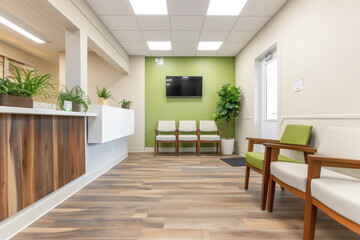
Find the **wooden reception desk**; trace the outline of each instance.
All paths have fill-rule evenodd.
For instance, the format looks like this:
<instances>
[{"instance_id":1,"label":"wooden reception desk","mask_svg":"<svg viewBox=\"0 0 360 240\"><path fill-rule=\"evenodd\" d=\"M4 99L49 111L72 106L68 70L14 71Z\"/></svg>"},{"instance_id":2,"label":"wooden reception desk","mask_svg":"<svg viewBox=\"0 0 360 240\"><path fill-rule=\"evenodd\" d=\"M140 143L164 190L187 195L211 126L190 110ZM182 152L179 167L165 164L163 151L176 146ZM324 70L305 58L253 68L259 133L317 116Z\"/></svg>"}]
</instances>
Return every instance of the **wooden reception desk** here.
<instances>
[{"instance_id":1,"label":"wooden reception desk","mask_svg":"<svg viewBox=\"0 0 360 240\"><path fill-rule=\"evenodd\" d=\"M85 173L85 116L96 116L96 114L86 114L81 113L31 109L6 107L0 107L0 221L5 219L37 201Z\"/></svg>"}]
</instances>

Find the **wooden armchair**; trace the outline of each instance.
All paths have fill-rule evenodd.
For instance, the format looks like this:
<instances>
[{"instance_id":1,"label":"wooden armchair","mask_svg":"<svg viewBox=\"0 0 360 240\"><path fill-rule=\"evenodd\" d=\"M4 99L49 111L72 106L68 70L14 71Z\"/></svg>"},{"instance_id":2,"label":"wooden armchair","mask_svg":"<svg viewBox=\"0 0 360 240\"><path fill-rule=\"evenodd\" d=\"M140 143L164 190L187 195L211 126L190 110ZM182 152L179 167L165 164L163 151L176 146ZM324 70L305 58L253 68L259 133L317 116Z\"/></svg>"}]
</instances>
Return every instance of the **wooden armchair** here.
<instances>
[{"instance_id":1,"label":"wooden armchair","mask_svg":"<svg viewBox=\"0 0 360 240\"><path fill-rule=\"evenodd\" d=\"M270 170L270 153L269 148L265 148L265 153L257 152L253 152L254 144L264 144L268 143L277 144L282 144L302 147L308 144L312 130L312 126L300 125L287 125L282 136L280 140L267 139L251 138L245 138L249 141L248 146L248 151L246 154L246 159L245 182L244 187L246 191L249 185L250 169L251 169L263 175L262 180L262 184L261 201L260 206L263 211L266 205L268 186ZM282 155L278 155L276 159L283 162L302 163ZM304 153L306 159L306 153Z\"/></svg>"},{"instance_id":2,"label":"wooden armchair","mask_svg":"<svg viewBox=\"0 0 360 240\"><path fill-rule=\"evenodd\" d=\"M175 121L159 121L158 123L158 127L155 131L154 151L154 156L156 156L156 155L159 150L159 143L175 143L175 150L177 157L178 155L178 132L176 128ZM175 134L169 135L159 135L159 132L173 133Z\"/></svg>"},{"instance_id":3,"label":"wooden armchair","mask_svg":"<svg viewBox=\"0 0 360 240\"><path fill-rule=\"evenodd\" d=\"M216 143L216 152L219 152L219 156L221 157L221 131L217 126L215 122L216 121L200 121L199 124L199 128L197 132L198 139L197 154L199 157L200 155L200 149L201 143ZM216 135L204 135L200 133L203 132L208 132L206 133L216 132Z\"/></svg>"},{"instance_id":4,"label":"wooden armchair","mask_svg":"<svg viewBox=\"0 0 360 240\"><path fill-rule=\"evenodd\" d=\"M360 180L354 178L353 180L333 179L320 178L321 167L335 167L360 169L360 159L349 159L335 158L320 156L309 156L309 163L307 185L305 210L304 223L304 231L303 240L314 240L316 223L317 209L318 208L338 222L348 228L360 235Z\"/></svg>"}]
</instances>

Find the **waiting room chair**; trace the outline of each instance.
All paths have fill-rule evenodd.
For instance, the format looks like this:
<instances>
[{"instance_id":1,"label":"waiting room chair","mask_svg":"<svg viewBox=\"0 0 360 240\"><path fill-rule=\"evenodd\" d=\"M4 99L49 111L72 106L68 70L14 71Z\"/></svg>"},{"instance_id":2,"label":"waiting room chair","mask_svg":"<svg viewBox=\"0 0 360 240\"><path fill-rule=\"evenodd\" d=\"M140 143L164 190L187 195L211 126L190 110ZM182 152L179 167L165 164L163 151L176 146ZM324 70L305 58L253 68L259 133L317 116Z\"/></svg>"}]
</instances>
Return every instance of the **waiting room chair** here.
<instances>
[{"instance_id":1,"label":"waiting room chair","mask_svg":"<svg viewBox=\"0 0 360 240\"><path fill-rule=\"evenodd\" d=\"M216 121L200 121L199 124L199 128L197 132L198 138L198 140L197 155L200 156L200 149L201 143L216 143L216 152L219 152L219 156L221 157L221 131L217 126L215 122ZM203 131L203 133L207 132L206 133L216 132L216 135L212 134L214 135L201 134Z\"/></svg>"},{"instance_id":2,"label":"waiting room chair","mask_svg":"<svg viewBox=\"0 0 360 240\"><path fill-rule=\"evenodd\" d=\"M176 128L175 121L159 121L158 123L158 127L159 128L155 129L155 136L154 151L154 155L155 157L158 151L159 151L159 147L158 144L161 143L175 143L176 147L175 148L176 155L178 156L178 132ZM159 132L171 133L175 133L170 135L169 134L163 135L159 135Z\"/></svg>"},{"instance_id":3,"label":"waiting room chair","mask_svg":"<svg viewBox=\"0 0 360 240\"><path fill-rule=\"evenodd\" d=\"M196 149L198 146L198 136L196 135L197 129L196 125L196 121L195 120L193 121L179 121L179 126L178 133L179 133L178 137L177 152L179 152L178 147L179 149L179 143L196 143ZM187 134L180 134L185 132L188 133L195 133L191 135Z\"/></svg>"},{"instance_id":4,"label":"waiting room chair","mask_svg":"<svg viewBox=\"0 0 360 240\"><path fill-rule=\"evenodd\" d=\"M308 147L302 147L289 145L266 143L265 146L267 150L271 155L270 173L269 184L268 211L273 212L275 188L276 183L290 192L306 200L307 177L308 171L308 164L299 164L277 161L277 155L280 149L286 149L302 151L307 151L309 154L308 158L313 154L317 152L321 155L333 155L334 151L339 151L339 153L351 151L351 148L346 147L345 145L340 142L347 141L349 134L341 128L329 128L322 139L318 149L319 150ZM324 168L321 172L321 178L327 178L349 180L353 180L352 177Z\"/></svg>"},{"instance_id":5,"label":"waiting room chair","mask_svg":"<svg viewBox=\"0 0 360 240\"><path fill-rule=\"evenodd\" d=\"M290 145L294 147L294 148L298 147L297 151L301 151L304 152L304 157L306 160L308 153L303 147L307 145L309 141L312 130L312 126L302 125L287 125L280 140L267 139L255 138L245 138L249 141L248 144L248 151L246 155L245 184L244 185L245 190L248 189L250 173L250 169L254 170L262 175L262 182L261 201L260 206L262 210L265 210L266 203L267 197L268 186L270 171L270 153L265 147L265 153L259 152L253 152L254 144L262 144L269 143L286 145L286 146ZM290 162L299 164L300 162L279 154L279 151L278 154L277 159L282 162Z\"/></svg>"},{"instance_id":6,"label":"waiting room chair","mask_svg":"<svg viewBox=\"0 0 360 240\"><path fill-rule=\"evenodd\" d=\"M315 233L317 210L318 208L338 222L348 228L360 235L360 180L356 178L351 179L345 178L323 178L324 167L334 167L360 169L360 128L332 128L327 131L324 137L325 143L321 142L318 152L320 156L309 156L305 211L304 224L304 232L303 239L308 240L313 240Z\"/></svg>"}]
</instances>

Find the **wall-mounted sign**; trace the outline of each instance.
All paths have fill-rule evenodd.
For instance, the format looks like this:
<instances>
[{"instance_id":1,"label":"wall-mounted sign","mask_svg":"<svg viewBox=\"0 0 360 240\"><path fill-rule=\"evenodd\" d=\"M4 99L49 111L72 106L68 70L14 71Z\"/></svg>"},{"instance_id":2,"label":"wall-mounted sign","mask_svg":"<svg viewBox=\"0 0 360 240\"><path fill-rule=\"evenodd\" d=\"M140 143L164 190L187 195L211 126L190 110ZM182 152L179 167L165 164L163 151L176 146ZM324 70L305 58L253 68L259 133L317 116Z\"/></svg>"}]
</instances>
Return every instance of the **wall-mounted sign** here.
<instances>
[{"instance_id":1,"label":"wall-mounted sign","mask_svg":"<svg viewBox=\"0 0 360 240\"><path fill-rule=\"evenodd\" d=\"M294 82L294 91L297 92L302 90L303 88L303 76L299 76L301 77L296 78Z\"/></svg>"}]
</instances>

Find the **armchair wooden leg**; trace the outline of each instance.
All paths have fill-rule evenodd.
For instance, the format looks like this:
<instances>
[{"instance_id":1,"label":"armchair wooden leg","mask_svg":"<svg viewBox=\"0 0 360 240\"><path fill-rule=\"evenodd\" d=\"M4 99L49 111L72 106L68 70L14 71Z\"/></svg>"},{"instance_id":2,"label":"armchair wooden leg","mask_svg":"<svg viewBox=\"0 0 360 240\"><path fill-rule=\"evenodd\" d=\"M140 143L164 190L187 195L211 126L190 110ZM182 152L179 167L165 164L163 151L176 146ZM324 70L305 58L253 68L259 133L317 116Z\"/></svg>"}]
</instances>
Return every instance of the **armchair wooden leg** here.
<instances>
[{"instance_id":1,"label":"armchair wooden leg","mask_svg":"<svg viewBox=\"0 0 360 240\"><path fill-rule=\"evenodd\" d=\"M154 156L156 156L157 152L157 142L155 140L154 149Z\"/></svg>"},{"instance_id":2,"label":"armchair wooden leg","mask_svg":"<svg viewBox=\"0 0 360 240\"><path fill-rule=\"evenodd\" d=\"M218 145L220 144L216 143L216 153L218 153L218 148L219 146Z\"/></svg>"},{"instance_id":3,"label":"armchair wooden leg","mask_svg":"<svg viewBox=\"0 0 360 240\"><path fill-rule=\"evenodd\" d=\"M248 190L249 181L250 173L250 168L246 162L245 174L245 178L244 189L247 190Z\"/></svg>"},{"instance_id":4,"label":"armchair wooden leg","mask_svg":"<svg viewBox=\"0 0 360 240\"><path fill-rule=\"evenodd\" d=\"M198 141L197 144L197 156L200 156L200 141Z\"/></svg>"},{"instance_id":5,"label":"armchair wooden leg","mask_svg":"<svg viewBox=\"0 0 360 240\"><path fill-rule=\"evenodd\" d=\"M178 156L179 152L179 144L180 143L176 142L175 151L176 152L176 156Z\"/></svg>"},{"instance_id":6,"label":"armchair wooden leg","mask_svg":"<svg viewBox=\"0 0 360 240\"><path fill-rule=\"evenodd\" d=\"M267 195L269 179L268 173L267 175L265 172L262 178L262 187L261 198L261 202L260 206L262 210L265 210L266 205Z\"/></svg>"},{"instance_id":7,"label":"armchair wooden leg","mask_svg":"<svg viewBox=\"0 0 360 240\"><path fill-rule=\"evenodd\" d=\"M273 182L273 178L271 174L270 176L269 181L269 189L268 204L267 209L268 207L268 212L272 212L273 211L274 199L275 190L276 184L274 180Z\"/></svg>"},{"instance_id":8,"label":"armchair wooden leg","mask_svg":"<svg viewBox=\"0 0 360 240\"><path fill-rule=\"evenodd\" d=\"M306 198L305 208L304 225L303 239L306 240L314 240L316 224L317 211L317 207L316 206L312 204L312 197L307 195Z\"/></svg>"},{"instance_id":9,"label":"armchair wooden leg","mask_svg":"<svg viewBox=\"0 0 360 240\"><path fill-rule=\"evenodd\" d=\"M222 156L221 143L220 141L219 146L219 156L221 157Z\"/></svg>"}]
</instances>

